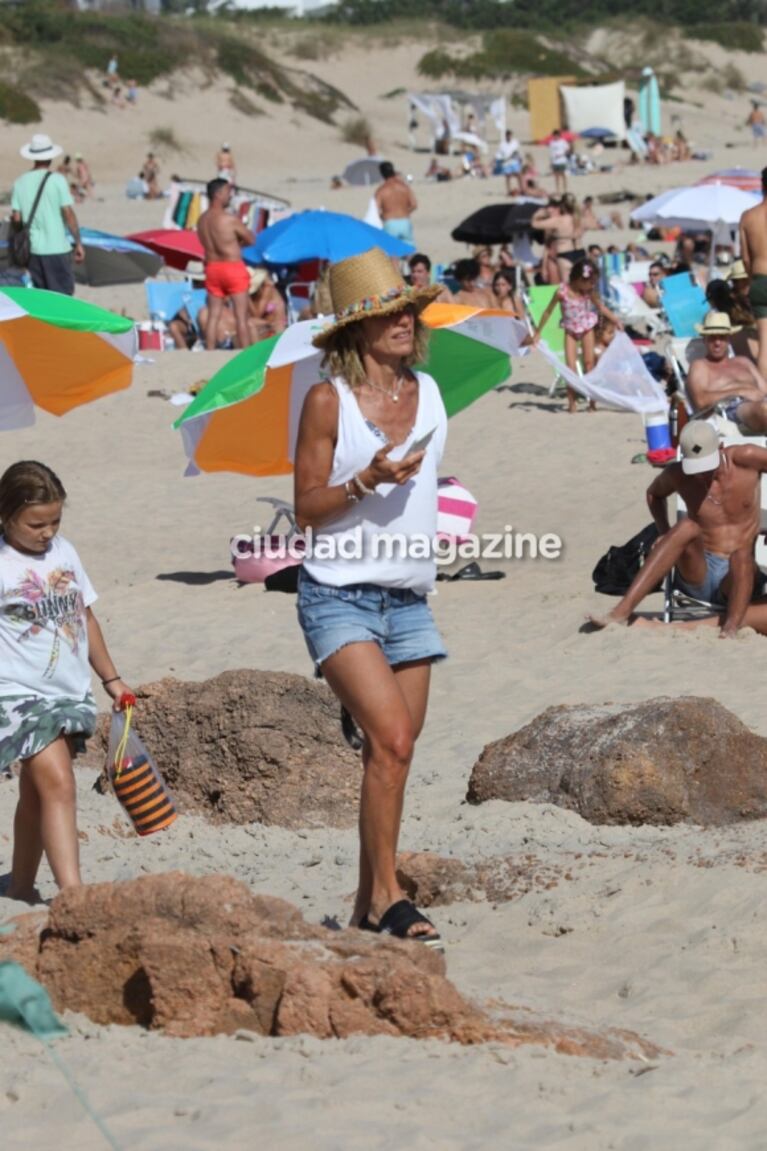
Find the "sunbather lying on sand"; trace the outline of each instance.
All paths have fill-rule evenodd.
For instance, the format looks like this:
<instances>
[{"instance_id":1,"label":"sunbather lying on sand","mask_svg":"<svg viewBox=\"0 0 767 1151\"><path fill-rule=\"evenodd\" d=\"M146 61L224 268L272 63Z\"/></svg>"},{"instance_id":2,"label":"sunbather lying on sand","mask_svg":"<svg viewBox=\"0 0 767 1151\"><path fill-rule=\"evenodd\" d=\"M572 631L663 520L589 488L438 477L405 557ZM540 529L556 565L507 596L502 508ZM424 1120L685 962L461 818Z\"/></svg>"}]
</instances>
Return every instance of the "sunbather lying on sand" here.
<instances>
[{"instance_id":1,"label":"sunbather lying on sand","mask_svg":"<svg viewBox=\"0 0 767 1151\"><path fill-rule=\"evenodd\" d=\"M692 597L721 605L725 608L720 636L731 638L744 623L755 582L754 543L760 528L760 477L767 469L767 450L749 445L721 448L715 428L702 420L693 420L685 426L680 437L682 461L668 465L648 487L647 503L660 534L651 554L619 604L605 616L589 615L590 622L600 629L611 624L627 625L635 608L675 566L678 585ZM677 492L687 505L687 515L670 528L666 500Z\"/></svg>"}]
</instances>

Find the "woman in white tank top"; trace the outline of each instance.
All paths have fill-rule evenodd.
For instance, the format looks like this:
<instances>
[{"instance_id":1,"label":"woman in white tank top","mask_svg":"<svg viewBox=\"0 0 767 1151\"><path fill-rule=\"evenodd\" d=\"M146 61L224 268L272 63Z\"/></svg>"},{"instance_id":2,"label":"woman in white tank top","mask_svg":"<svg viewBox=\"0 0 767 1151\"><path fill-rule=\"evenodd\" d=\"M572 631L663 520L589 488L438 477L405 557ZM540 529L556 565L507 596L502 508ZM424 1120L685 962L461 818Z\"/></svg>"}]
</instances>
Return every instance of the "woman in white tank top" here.
<instances>
[{"instance_id":1,"label":"woman in white tank top","mask_svg":"<svg viewBox=\"0 0 767 1151\"><path fill-rule=\"evenodd\" d=\"M304 402L295 457L295 505L297 520L310 537L299 581L298 612L311 657L363 734L359 883L351 925L443 948L437 930L403 895L396 878L395 860L407 775L426 711L432 662L447 655L425 599L437 576L433 553L437 508L437 470L446 437L446 415L437 385L430 376L411 370L426 354L426 332L419 315L440 292L439 286L418 289L406 285L386 254L378 248L332 265L329 279L336 319L317 336L331 379L312 388Z\"/></svg>"}]
</instances>

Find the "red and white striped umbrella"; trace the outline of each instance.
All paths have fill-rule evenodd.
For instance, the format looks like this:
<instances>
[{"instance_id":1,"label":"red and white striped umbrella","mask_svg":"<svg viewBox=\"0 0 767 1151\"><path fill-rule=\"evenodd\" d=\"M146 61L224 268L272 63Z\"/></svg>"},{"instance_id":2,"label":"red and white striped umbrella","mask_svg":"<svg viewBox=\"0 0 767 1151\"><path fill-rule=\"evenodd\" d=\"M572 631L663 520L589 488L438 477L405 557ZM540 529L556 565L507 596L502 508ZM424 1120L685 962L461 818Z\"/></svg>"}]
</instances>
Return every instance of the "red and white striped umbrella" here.
<instances>
[{"instance_id":1,"label":"red and white striped umbrella","mask_svg":"<svg viewBox=\"0 0 767 1151\"><path fill-rule=\"evenodd\" d=\"M735 167L718 171L709 175L698 181L698 185L710 185L715 184L731 186L747 192L756 191L761 192L761 177L759 172L739 167Z\"/></svg>"}]
</instances>

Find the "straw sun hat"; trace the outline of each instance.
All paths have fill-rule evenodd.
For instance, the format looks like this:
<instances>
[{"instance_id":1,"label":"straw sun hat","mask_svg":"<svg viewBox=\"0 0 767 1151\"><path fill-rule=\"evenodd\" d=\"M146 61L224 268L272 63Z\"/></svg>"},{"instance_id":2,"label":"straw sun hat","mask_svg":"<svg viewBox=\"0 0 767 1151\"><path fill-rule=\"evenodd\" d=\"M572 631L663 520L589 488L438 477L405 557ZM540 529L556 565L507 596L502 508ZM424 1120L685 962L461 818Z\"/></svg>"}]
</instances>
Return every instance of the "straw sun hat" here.
<instances>
[{"instance_id":1,"label":"straw sun hat","mask_svg":"<svg viewBox=\"0 0 767 1151\"><path fill-rule=\"evenodd\" d=\"M732 281L739 280L745 280L749 279L749 274L742 259L736 259L733 263L731 268L726 278Z\"/></svg>"},{"instance_id":2,"label":"straw sun hat","mask_svg":"<svg viewBox=\"0 0 767 1151\"><path fill-rule=\"evenodd\" d=\"M410 305L414 305L419 313L441 293L441 285L434 285L424 288L416 288L407 284L384 251L376 247L361 254L340 261L330 266L329 287L336 319L314 337L313 344L322 349L341 328L368 318L392 314Z\"/></svg>"},{"instance_id":3,"label":"straw sun hat","mask_svg":"<svg viewBox=\"0 0 767 1151\"><path fill-rule=\"evenodd\" d=\"M722 335L727 336L735 334L741 331L741 327L732 325L730 318L726 313L714 311L709 311L705 317L703 324L696 324L694 329L704 337L715 335Z\"/></svg>"}]
</instances>

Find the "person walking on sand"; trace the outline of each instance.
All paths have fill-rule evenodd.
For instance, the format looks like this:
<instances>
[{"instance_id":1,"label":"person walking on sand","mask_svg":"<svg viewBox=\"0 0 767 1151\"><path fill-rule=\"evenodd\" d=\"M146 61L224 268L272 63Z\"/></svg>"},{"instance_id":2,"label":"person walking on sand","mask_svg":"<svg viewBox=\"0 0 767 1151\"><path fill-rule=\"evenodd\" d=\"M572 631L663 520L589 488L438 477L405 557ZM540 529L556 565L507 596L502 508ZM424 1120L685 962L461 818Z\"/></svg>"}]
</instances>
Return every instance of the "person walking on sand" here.
<instances>
[{"instance_id":1,"label":"person walking on sand","mask_svg":"<svg viewBox=\"0 0 767 1151\"><path fill-rule=\"evenodd\" d=\"M418 289L406 284L383 251L376 248L330 266L330 284L335 320L315 337L329 378L311 388L304 401L295 456L295 511L300 527L314 531L314 545L299 573L298 614L310 656L363 735L359 881L350 925L441 948L443 944L434 926L403 894L396 875L396 855L407 776L426 713L432 663L447 655L426 598L433 587L437 569L432 554L410 544L436 537L437 477L447 431L446 412L435 380L412 366L427 359L426 332L420 314L441 290L436 285Z\"/></svg>"},{"instance_id":2,"label":"person walking on sand","mask_svg":"<svg viewBox=\"0 0 767 1151\"><path fill-rule=\"evenodd\" d=\"M727 606L720 635L730 639L741 626L755 587L754 544L760 529L760 489L762 473L767 472L767 450L750 444L721 448L716 430L704 420L692 420L685 425L680 436L681 462L669 464L652 482L647 491L647 503L660 535L646 561L619 604L605 616L592 615L587 618L596 627L628 623L635 609L675 566L679 588L693 598ZM666 500L678 493L686 504L688 515L670 527Z\"/></svg>"},{"instance_id":3,"label":"person walking on sand","mask_svg":"<svg viewBox=\"0 0 767 1151\"><path fill-rule=\"evenodd\" d=\"M31 218L29 274L35 287L70 295L74 294L75 286L72 263L83 263L85 255L80 236L79 224L73 207L74 202L67 179L58 172L51 172L51 161L63 153L63 149L44 134L37 134L19 150L22 157L33 162L33 168L15 181L11 195L12 225L17 228L28 224ZM67 231L74 241L73 248Z\"/></svg>"},{"instance_id":4,"label":"person walking on sand","mask_svg":"<svg viewBox=\"0 0 767 1151\"><path fill-rule=\"evenodd\" d=\"M551 168L554 178L555 195L564 195L567 190L567 171L571 147L567 140L563 137L559 129L555 129L552 134L548 145Z\"/></svg>"},{"instance_id":5,"label":"person walking on sand","mask_svg":"<svg viewBox=\"0 0 767 1151\"><path fill-rule=\"evenodd\" d=\"M378 166L383 182L378 187L375 194L375 200L385 233L410 243L414 243L411 216L418 206L417 201L408 183L396 173L393 165L388 161L384 161Z\"/></svg>"},{"instance_id":6,"label":"person walking on sand","mask_svg":"<svg viewBox=\"0 0 767 1151\"><path fill-rule=\"evenodd\" d=\"M758 366L762 376L767 378L767 166L761 171L762 202L749 209L741 216L739 229L741 254L745 272L750 279L749 298L751 309L756 320L759 345Z\"/></svg>"},{"instance_id":7,"label":"person walking on sand","mask_svg":"<svg viewBox=\"0 0 767 1151\"><path fill-rule=\"evenodd\" d=\"M7 469L0 480L0 771L20 759L19 799L14 822L13 858L8 897L29 902L36 900L35 881L44 852L59 890L81 885L76 814L76 787L72 764L77 742L94 733L97 711L91 691L90 665L114 701L130 690L117 673L91 606L97 597L73 545L58 534L66 493L60 480L45 464L22 460Z\"/></svg>"},{"instance_id":8,"label":"person walking on sand","mask_svg":"<svg viewBox=\"0 0 767 1151\"><path fill-rule=\"evenodd\" d=\"M215 161L214 161L218 177L229 181L232 185L236 185L236 166L234 156L229 143L225 142L216 154Z\"/></svg>"},{"instance_id":9,"label":"person walking on sand","mask_svg":"<svg viewBox=\"0 0 767 1151\"><path fill-rule=\"evenodd\" d=\"M251 342L248 323L250 276L241 254L241 247L253 244L253 233L235 215L228 211L233 191L232 186L227 179L217 178L207 184L208 209L199 217L197 230L205 255L208 314L205 337L207 350L215 349L219 321L225 300L229 299L235 315L238 348L246 348Z\"/></svg>"},{"instance_id":10,"label":"person walking on sand","mask_svg":"<svg viewBox=\"0 0 767 1151\"><path fill-rule=\"evenodd\" d=\"M160 166L159 162L153 153L149 152L145 160L139 177L144 181L146 188L145 197L148 199L157 199L162 197L162 191L159 184L159 178Z\"/></svg>"},{"instance_id":11,"label":"person walking on sand","mask_svg":"<svg viewBox=\"0 0 767 1151\"><path fill-rule=\"evenodd\" d=\"M561 325L565 332L565 356L567 365L572 372L577 372L579 352L582 358L583 373L589 373L595 366L595 331L601 316L623 331L623 326L618 316L603 304L598 294L598 271L590 260L579 260L572 267L568 284L561 284L550 301L532 335L530 342L534 347L539 341L540 335L558 302L561 306ZM568 384L567 391L568 412L573 413L576 409L577 393ZM590 400L589 410L595 410L595 404Z\"/></svg>"},{"instance_id":12,"label":"person walking on sand","mask_svg":"<svg viewBox=\"0 0 767 1151\"><path fill-rule=\"evenodd\" d=\"M767 133L767 121L763 110L758 101L751 101L752 107L746 121L746 125L751 128L752 138L755 145L759 145Z\"/></svg>"}]
</instances>

